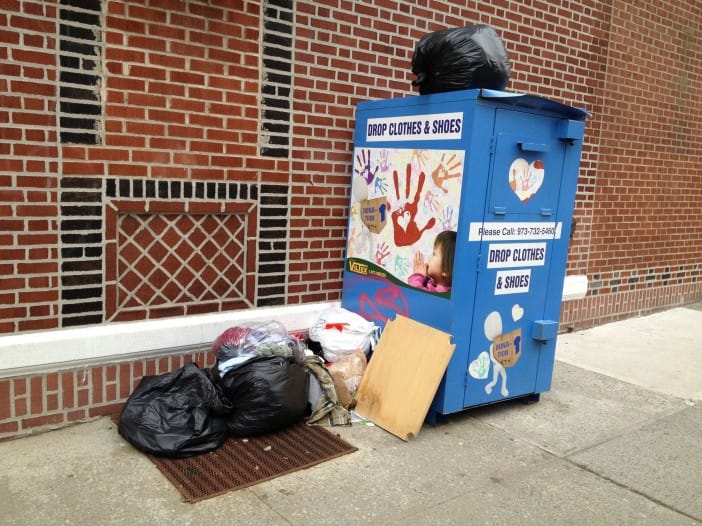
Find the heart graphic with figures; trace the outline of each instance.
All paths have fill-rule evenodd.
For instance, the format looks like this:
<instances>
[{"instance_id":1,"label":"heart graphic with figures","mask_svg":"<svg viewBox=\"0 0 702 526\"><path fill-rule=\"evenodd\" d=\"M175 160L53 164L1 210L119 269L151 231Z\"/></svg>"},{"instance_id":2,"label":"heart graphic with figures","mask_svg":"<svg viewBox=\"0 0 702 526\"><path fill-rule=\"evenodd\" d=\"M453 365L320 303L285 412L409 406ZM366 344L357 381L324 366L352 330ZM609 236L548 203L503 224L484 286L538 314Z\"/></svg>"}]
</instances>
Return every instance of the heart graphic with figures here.
<instances>
[{"instance_id":1,"label":"heart graphic with figures","mask_svg":"<svg viewBox=\"0 0 702 526\"><path fill-rule=\"evenodd\" d=\"M487 352L484 351L479 354L477 358L470 363L469 368L469 373L471 377L478 379L483 379L487 378L490 367L490 360L489 356Z\"/></svg>"},{"instance_id":2,"label":"heart graphic with figures","mask_svg":"<svg viewBox=\"0 0 702 526\"><path fill-rule=\"evenodd\" d=\"M509 183L511 188L523 204L530 200L538 191L544 182L545 171L544 164L540 159L530 163L526 160L522 158L517 158L512 163L509 170Z\"/></svg>"}]
</instances>

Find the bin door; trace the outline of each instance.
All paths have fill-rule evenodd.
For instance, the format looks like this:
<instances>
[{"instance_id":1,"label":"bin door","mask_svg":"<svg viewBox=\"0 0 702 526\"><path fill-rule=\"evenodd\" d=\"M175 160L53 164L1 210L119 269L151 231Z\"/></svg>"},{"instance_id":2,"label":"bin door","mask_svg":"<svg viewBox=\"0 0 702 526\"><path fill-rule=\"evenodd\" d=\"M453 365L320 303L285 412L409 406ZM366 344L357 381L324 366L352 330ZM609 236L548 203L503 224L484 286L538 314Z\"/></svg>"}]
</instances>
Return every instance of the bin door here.
<instances>
[{"instance_id":1,"label":"bin door","mask_svg":"<svg viewBox=\"0 0 702 526\"><path fill-rule=\"evenodd\" d=\"M492 159L489 202L486 212L488 216L493 216L499 219L509 215L512 220L518 218L547 219L556 215L564 166L565 146L557 137L560 119L550 118L537 118L533 115L519 112L498 110L496 124L497 132L492 141Z\"/></svg>"},{"instance_id":2,"label":"bin door","mask_svg":"<svg viewBox=\"0 0 702 526\"><path fill-rule=\"evenodd\" d=\"M555 220L559 198L566 145L557 138L558 119L516 112L498 110L490 167L488 196L481 225L471 224L469 241L480 244L476 290L464 402L467 407L535 393L540 367L553 367L553 354L544 351L549 339L555 338L558 320L543 320L547 302L561 302L560 298L546 297L554 244L568 241L560 239L560 226Z\"/></svg>"}]
</instances>

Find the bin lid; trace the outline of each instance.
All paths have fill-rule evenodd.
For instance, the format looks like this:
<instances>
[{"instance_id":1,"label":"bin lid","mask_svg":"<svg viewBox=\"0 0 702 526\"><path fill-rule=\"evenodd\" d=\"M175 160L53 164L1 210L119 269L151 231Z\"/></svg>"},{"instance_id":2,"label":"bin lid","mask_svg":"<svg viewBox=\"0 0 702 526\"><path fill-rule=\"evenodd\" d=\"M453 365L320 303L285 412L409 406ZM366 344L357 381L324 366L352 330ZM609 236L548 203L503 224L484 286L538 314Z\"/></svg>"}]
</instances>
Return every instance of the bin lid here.
<instances>
[{"instance_id":1,"label":"bin lid","mask_svg":"<svg viewBox=\"0 0 702 526\"><path fill-rule=\"evenodd\" d=\"M479 97L497 102L502 102L509 105L531 109L546 111L562 114L567 118L575 120L585 120L590 114L585 109L572 107L546 98L528 94L485 89L481 89Z\"/></svg>"}]
</instances>

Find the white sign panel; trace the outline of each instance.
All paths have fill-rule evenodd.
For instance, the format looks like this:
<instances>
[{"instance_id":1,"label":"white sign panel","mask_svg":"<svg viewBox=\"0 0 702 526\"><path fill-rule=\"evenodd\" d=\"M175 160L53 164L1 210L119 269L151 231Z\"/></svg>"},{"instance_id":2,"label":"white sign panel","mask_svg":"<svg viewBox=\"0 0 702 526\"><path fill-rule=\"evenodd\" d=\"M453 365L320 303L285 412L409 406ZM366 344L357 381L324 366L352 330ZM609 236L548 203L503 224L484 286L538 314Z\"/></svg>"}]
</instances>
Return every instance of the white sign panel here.
<instances>
[{"instance_id":1,"label":"white sign panel","mask_svg":"<svg viewBox=\"0 0 702 526\"><path fill-rule=\"evenodd\" d=\"M391 141L426 140L435 140L460 139L463 125L463 112L454 112L450 113L430 114L377 118L371 118L367 120L366 129L366 142Z\"/></svg>"},{"instance_id":2,"label":"white sign panel","mask_svg":"<svg viewBox=\"0 0 702 526\"><path fill-rule=\"evenodd\" d=\"M519 241L560 239L562 228L562 222L475 222L470 224L469 237L469 241Z\"/></svg>"},{"instance_id":3,"label":"white sign panel","mask_svg":"<svg viewBox=\"0 0 702 526\"><path fill-rule=\"evenodd\" d=\"M516 243L490 244L488 248L487 264L487 268L505 268L539 266L545 265L546 251L546 242L538 243Z\"/></svg>"},{"instance_id":4,"label":"white sign panel","mask_svg":"<svg viewBox=\"0 0 702 526\"><path fill-rule=\"evenodd\" d=\"M517 270L498 271L496 277L494 295L500 295L524 293L529 291L531 273L531 269L519 269Z\"/></svg>"}]
</instances>

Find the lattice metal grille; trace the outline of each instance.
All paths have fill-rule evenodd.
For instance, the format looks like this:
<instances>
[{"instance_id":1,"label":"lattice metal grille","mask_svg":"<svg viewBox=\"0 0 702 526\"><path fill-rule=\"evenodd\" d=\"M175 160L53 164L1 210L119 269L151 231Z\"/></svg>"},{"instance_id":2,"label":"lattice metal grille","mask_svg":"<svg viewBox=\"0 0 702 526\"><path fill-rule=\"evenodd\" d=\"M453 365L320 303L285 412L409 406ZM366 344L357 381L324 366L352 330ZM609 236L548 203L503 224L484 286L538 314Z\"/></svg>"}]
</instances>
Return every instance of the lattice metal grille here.
<instances>
[{"instance_id":1,"label":"lattice metal grille","mask_svg":"<svg viewBox=\"0 0 702 526\"><path fill-rule=\"evenodd\" d=\"M253 293L246 278L251 271L246 254L247 240L247 214L172 214L128 213L120 215L118 222L117 279L117 312L194 304L240 301L245 306L252 306Z\"/></svg>"}]
</instances>

